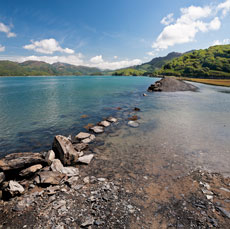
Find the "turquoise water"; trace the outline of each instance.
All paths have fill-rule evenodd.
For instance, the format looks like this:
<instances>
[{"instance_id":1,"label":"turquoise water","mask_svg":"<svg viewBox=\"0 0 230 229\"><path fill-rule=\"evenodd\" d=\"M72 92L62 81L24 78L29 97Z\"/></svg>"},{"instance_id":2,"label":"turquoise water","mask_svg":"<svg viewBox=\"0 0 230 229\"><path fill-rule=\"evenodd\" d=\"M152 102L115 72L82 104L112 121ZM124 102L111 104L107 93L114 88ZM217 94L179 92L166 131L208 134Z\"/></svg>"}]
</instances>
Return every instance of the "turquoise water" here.
<instances>
[{"instance_id":1,"label":"turquoise water","mask_svg":"<svg viewBox=\"0 0 230 229\"><path fill-rule=\"evenodd\" d=\"M88 76L80 77L68 77L8 77L0 78L0 151L1 155L12 152L29 151L38 151L45 150L51 146L54 135L59 134L67 135L74 134L83 129L83 126L89 123L95 123L108 116L116 113L115 107L125 107L137 104L148 86L153 80L149 78L131 77L110 77L102 76L92 77ZM89 115L88 119L82 119L80 115Z\"/></svg>"},{"instance_id":2,"label":"turquoise water","mask_svg":"<svg viewBox=\"0 0 230 229\"><path fill-rule=\"evenodd\" d=\"M230 158L230 88L196 84L199 88L199 92L153 93L148 93L147 97L142 96L150 84L157 79L142 77L94 76L85 76L83 77L32 77L0 78L0 156L11 152L42 151L50 148L55 135L76 135L79 131L86 130L82 128L89 123L96 123L111 115L120 118L117 134L111 132L111 127L105 132L104 136L109 136L108 140L111 144L111 151L116 148L122 153L130 149L141 151L137 153L149 155L158 152L165 154L167 158L173 157L181 159L181 163L200 165L204 167L229 174ZM128 117L135 114L132 110L136 106L142 110L136 113L139 118L140 127L134 129L127 126ZM81 118L82 115L88 115L88 118ZM116 110L119 106L123 110Z\"/></svg>"}]
</instances>

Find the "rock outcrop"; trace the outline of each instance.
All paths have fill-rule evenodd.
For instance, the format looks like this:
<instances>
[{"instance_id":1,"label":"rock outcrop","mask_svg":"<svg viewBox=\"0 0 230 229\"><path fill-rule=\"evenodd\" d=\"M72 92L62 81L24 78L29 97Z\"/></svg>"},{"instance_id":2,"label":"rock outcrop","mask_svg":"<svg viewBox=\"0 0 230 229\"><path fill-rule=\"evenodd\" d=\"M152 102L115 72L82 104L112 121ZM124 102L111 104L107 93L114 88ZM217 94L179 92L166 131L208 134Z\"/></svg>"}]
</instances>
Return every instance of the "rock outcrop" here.
<instances>
[{"instance_id":1,"label":"rock outcrop","mask_svg":"<svg viewBox=\"0 0 230 229\"><path fill-rule=\"evenodd\" d=\"M0 160L0 170L7 171L11 170L28 168L30 166L37 164L46 164L46 162L42 155L43 154L38 153L27 152L23 153L16 153L10 154L6 156Z\"/></svg>"},{"instance_id":2,"label":"rock outcrop","mask_svg":"<svg viewBox=\"0 0 230 229\"><path fill-rule=\"evenodd\" d=\"M72 165L76 163L79 155L78 156L78 152L74 149L74 147L70 141L67 137L60 135L56 135L58 136L55 136L52 148L55 153L57 159L58 157L64 165Z\"/></svg>"},{"instance_id":3,"label":"rock outcrop","mask_svg":"<svg viewBox=\"0 0 230 229\"><path fill-rule=\"evenodd\" d=\"M157 81L148 88L148 91L151 92L168 92L185 91L197 91L198 89L197 87L193 85L178 79L175 77L163 77L161 80Z\"/></svg>"}]
</instances>

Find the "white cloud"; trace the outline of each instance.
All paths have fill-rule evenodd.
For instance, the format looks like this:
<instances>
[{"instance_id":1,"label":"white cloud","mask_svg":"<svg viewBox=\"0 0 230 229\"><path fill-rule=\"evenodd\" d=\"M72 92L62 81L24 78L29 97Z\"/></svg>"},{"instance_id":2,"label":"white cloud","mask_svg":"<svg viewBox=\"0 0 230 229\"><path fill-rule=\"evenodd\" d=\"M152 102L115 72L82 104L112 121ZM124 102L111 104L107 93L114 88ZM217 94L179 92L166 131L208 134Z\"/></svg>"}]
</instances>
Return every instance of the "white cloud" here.
<instances>
[{"instance_id":1,"label":"white cloud","mask_svg":"<svg viewBox=\"0 0 230 229\"><path fill-rule=\"evenodd\" d=\"M0 52L4 52L5 51L5 47L1 45L0 46Z\"/></svg>"},{"instance_id":2,"label":"white cloud","mask_svg":"<svg viewBox=\"0 0 230 229\"><path fill-rule=\"evenodd\" d=\"M83 59L82 61L83 56L80 52L79 54L64 56L38 56L32 55L34 56L20 57L17 60L17 61L22 62L30 60L39 61L43 61L47 63L52 64L58 62L66 63L76 65L83 65L84 63Z\"/></svg>"},{"instance_id":3,"label":"white cloud","mask_svg":"<svg viewBox=\"0 0 230 229\"><path fill-rule=\"evenodd\" d=\"M215 40L212 45L221 45L230 44L230 39L225 39L221 41L219 40Z\"/></svg>"},{"instance_id":4,"label":"white cloud","mask_svg":"<svg viewBox=\"0 0 230 229\"><path fill-rule=\"evenodd\" d=\"M225 2L221 3L217 6L217 10L218 10L222 11L222 15L225 16L226 16L227 13L230 12L230 0L226 0Z\"/></svg>"},{"instance_id":5,"label":"white cloud","mask_svg":"<svg viewBox=\"0 0 230 229\"><path fill-rule=\"evenodd\" d=\"M23 46L23 48L29 50L33 50L40 53L49 54L53 54L55 52L60 52L69 54L73 54L74 52L74 50L67 48L62 48L56 40L52 38L48 39L46 39L39 41L31 41L32 44L27 45Z\"/></svg>"},{"instance_id":6,"label":"white cloud","mask_svg":"<svg viewBox=\"0 0 230 229\"><path fill-rule=\"evenodd\" d=\"M102 56L103 55L100 55L93 57L87 61L88 60L85 61L83 56L81 53L73 55L57 56L37 56L33 55L33 56L22 57L18 57L15 61L22 62L30 60L39 61L43 61L47 63L52 64L56 62L59 62L66 63L78 66L80 65L85 66L92 67L96 67L102 69L109 69L113 70L126 67L137 65L141 64L143 62L139 59L128 60L118 61L105 61Z\"/></svg>"},{"instance_id":7,"label":"white cloud","mask_svg":"<svg viewBox=\"0 0 230 229\"><path fill-rule=\"evenodd\" d=\"M194 41L196 36L198 32L207 32L211 30L217 30L221 27L221 22L217 16L212 20L208 22L204 21L204 19L207 19L213 16L213 11L211 7L207 6L202 7L196 6L189 6L191 7L181 9L181 16L172 24L165 26L165 27L156 40L152 45L153 48L158 51L163 49L167 49L168 47L173 46L177 44L181 44L190 42Z\"/></svg>"},{"instance_id":8,"label":"white cloud","mask_svg":"<svg viewBox=\"0 0 230 229\"><path fill-rule=\"evenodd\" d=\"M0 22L0 32L2 32L6 33L6 34L8 38L12 37L16 37L16 34L12 32L11 31L10 27L6 25L5 24Z\"/></svg>"},{"instance_id":9,"label":"white cloud","mask_svg":"<svg viewBox=\"0 0 230 229\"><path fill-rule=\"evenodd\" d=\"M98 64L103 63L103 60L102 55L97 55L99 56L92 57L90 60L91 63Z\"/></svg>"},{"instance_id":10,"label":"white cloud","mask_svg":"<svg viewBox=\"0 0 230 229\"><path fill-rule=\"evenodd\" d=\"M118 56L114 56L114 59L118 59Z\"/></svg>"},{"instance_id":11,"label":"white cloud","mask_svg":"<svg viewBox=\"0 0 230 229\"><path fill-rule=\"evenodd\" d=\"M174 14L172 13L170 14L169 14L161 20L161 24L168 25L172 23L173 21L174 23L174 17L173 19Z\"/></svg>"},{"instance_id":12,"label":"white cloud","mask_svg":"<svg viewBox=\"0 0 230 229\"><path fill-rule=\"evenodd\" d=\"M92 63L88 64L86 62L86 66L95 67L97 67L101 69L109 69L113 70L127 67L141 64L143 62L139 59L128 60L118 61L105 61L102 56L101 54L90 59L90 62Z\"/></svg>"},{"instance_id":13,"label":"white cloud","mask_svg":"<svg viewBox=\"0 0 230 229\"><path fill-rule=\"evenodd\" d=\"M221 26L221 22L218 17L216 17L210 22L209 27L209 29L212 30L218 30Z\"/></svg>"},{"instance_id":14,"label":"white cloud","mask_svg":"<svg viewBox=\"0 0 230 229\"><path fill-rule=\"evenodd\" d=\"M157 55L157 52L153 51L148 52L146 54L150 56L152 56L152 57Z\"/></svg>"}]
</instances>

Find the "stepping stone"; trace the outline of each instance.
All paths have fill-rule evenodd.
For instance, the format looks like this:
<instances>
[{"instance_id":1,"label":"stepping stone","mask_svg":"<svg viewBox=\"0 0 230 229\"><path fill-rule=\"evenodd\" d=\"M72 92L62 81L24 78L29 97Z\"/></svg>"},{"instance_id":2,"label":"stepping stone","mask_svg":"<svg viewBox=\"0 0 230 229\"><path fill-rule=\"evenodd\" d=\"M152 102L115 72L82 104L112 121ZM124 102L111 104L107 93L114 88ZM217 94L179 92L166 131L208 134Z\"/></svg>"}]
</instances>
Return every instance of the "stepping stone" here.
<instances>
[{"instance_id":1,"label":"stepping stone","mask_svg":"<svg viewBox=\"0 0 230 229\"><path fill-rule=\"evenodd\" d=\"M77 139L82 139L89 138L91 134L85 132L81 132L77 135L76 136Z\"/></svg>"},{"instance_id":2,"label":"stepping stone","mask_svg":"<svg viewBox=\"0 0 230 229\"><path fill-rule=\"evenodd\" d=\"M92 130L96 133L103 133L104 132L104 128L101 126L95 126L90 129Z\"/></svg>"}]
</instances>

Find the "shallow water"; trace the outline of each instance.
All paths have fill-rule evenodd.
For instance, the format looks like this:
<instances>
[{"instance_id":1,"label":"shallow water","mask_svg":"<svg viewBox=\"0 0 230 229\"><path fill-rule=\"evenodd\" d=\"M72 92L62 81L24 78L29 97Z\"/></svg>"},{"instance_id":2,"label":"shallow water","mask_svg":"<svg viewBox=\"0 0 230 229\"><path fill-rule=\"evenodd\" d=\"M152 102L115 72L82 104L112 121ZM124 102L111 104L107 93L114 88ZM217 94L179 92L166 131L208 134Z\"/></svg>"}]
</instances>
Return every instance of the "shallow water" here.
<instances>
[{"instance_id":1,"label":"shallow water","mask_svg":"<svg viewBox=\"0 0 230 229\"><path fill-rule=\"evenodd\" d=\"M108 116L113 115L121 118L120 124L115 133L108 136L105 141L107 146L112 150L120 151L120 155L130 150L137 151L142 155L142 159L148 160L149 155L159 153L168 158L179 158L180 162L192 167L199 167L227 174L229 173L230 159L230 120L229 116L230 108L230 89L200 84L196 84L199 88L199 92L155 93L151 93L146 97L141 96L155 79L141 77L36 77L0 78L0 151L2 155L10 152L27 151L39 151L49 149L54 135L59 134L67 135L76 133L89 123L95 123ZM128 117L133 114L132 110L135 106L141 108L141 112L136 113L140 118L140 127L135 129L131 128L126 125ZM82 119L81 115L87 114L88 118ZM115 110L119 106L123 110ZM153 155L151 160L155 160Z\"/></svg>"}]
</instances>

